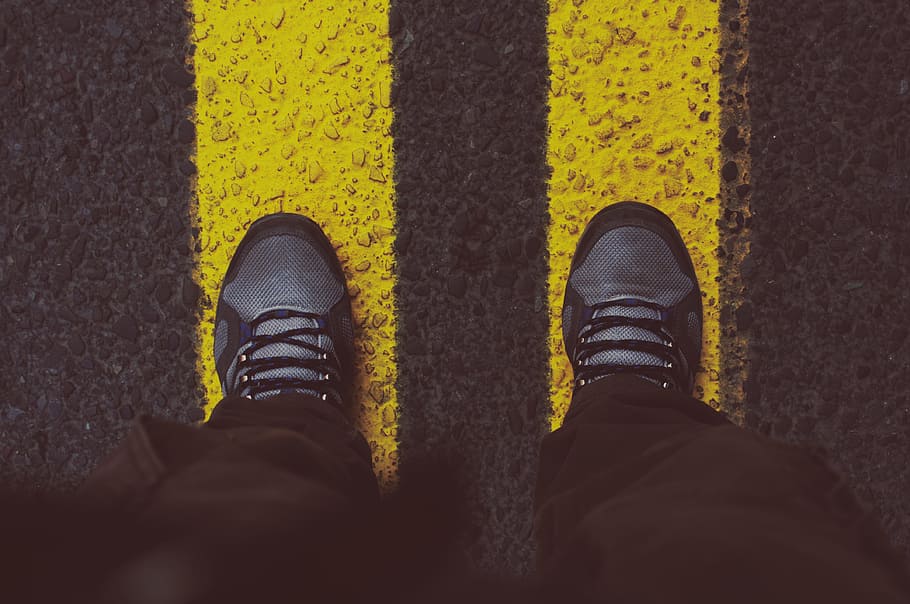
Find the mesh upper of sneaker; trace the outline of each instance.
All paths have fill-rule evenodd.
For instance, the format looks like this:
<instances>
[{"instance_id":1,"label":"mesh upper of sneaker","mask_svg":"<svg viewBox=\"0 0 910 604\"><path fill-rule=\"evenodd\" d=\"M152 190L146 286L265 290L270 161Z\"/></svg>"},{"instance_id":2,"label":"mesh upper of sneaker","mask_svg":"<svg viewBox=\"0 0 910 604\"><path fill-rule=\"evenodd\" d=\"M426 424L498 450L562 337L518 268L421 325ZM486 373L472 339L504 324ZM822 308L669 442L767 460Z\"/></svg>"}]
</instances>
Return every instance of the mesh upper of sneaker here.
<instances>
[{"instance_id":1,"label":"mesh upper of sneaker","mask_svg":"<svg viewBox=\"0 0 910 604\"><path fill-rule=\"evenodd\" d=\"M646 300L667 308L674 306L684 299L696 285L683 271L667 243L657 234L650 230L638 227L619 227L603 234L594 245L583 262L571 274L569 284L582 298L587 306L615 299L634 298Z\"/></svg>"},{"instance_id":2,"label":"mesh upper of sneaker","mask_svg":"<svg viewBox=\"0 0 910 604\"><path fill-rule=\"evenodd\" d=\"M615 364L622 365L647 365L660 366L665 363L661 358L647 352L631 350L614 349L595 353L586 364L595 365ZM600 330L590 336L589 341L595 342L606 341L620 341L627 340L663 343L663 339L646 329L630 325L609 328ZM617 305L599 309L594 313L593 318L608 316L655 319L660 319L660 313L653 309L641 306L634 307Z\"/></svg>"},{"instance_id":3,"label":"mesh upper of sneaker","mask_svg":"<svg viewBox=\"0 0 910 604\"><path fill-rule=\"evenodd\" d=\"M222 300L236 310L242 321L249 322L269 309L284 308L324 315L342 298L344 287L317 249L314 243L292 234L282 234L264 238L254 244L247 252L236 272L234 279L223 287Z\"/></svg>"},{"instance_id":4,"label":"mesh upper of sneaker","mask_svg":"<svg viewBox=\"0 0 910 604\"><path fill-rule=\"evenodd\" d=\"M581 298L586 306L607 305L594 311L592 318L609 317L622 317L638 319L660 319L660 311L646 306L631 306L627 302L636 298L668 309L680 303L697 286L683 270L666 241L651 230L639 227L628 226L609 230L596 241L581 264L570 274L569 285ZM663 344L663 339L650 330L632 325L624 325L587 332L585 325L577 336L586 336L589 342L616 341L617 347L595 353L583 361L584 366L665 366L665 361L656 355L647 352L622 348L620 342L625 340ZM564 332L568 340L573 310L568 306L564 311ZM694 316L689 318L689 331L700 330L700 321ZM623 304L609 305L608 302L623 300Z\"/></svg>"},{"instance_id":5,"label":"mesh upper of sneaker","mask_svg":"<svg viewBox=\"0 0 910 604\"><path fill-rule=\"evenodd\" d=\"M243 322L248 323L267 312L275 310L289 310L324 315L344 296L344 286L312 242L292 234L277 234L254 242L238 266L233 279L224 285L220 303L227 304L235 310ZM251 336L278 335L296 329L317 327L315 319L291 316L286 318L273 318L258 324ZM258 349L249 356L253 360L280 357L303 359L317 359L318 352L283 342L275 342ZM215 339L216 359L227 353L235 357L228 370L223 386L226 393L235 380L237 359L250 345L245 345L235 352L227 350L227 323L222 321L216 326ZM291 366L264 370L255 375L257 379L284 378L292 380L317 381L320 376L317 370ZM314 345L328 353L334 351L334 342L326 335L308 335L293 336L296 340ZM344 332L350 332L350 322L342 325ZM342 337L350 337L350 333L342 333ZM275 392L265 392L265 397Z\"/></svg>"}]
</instances>

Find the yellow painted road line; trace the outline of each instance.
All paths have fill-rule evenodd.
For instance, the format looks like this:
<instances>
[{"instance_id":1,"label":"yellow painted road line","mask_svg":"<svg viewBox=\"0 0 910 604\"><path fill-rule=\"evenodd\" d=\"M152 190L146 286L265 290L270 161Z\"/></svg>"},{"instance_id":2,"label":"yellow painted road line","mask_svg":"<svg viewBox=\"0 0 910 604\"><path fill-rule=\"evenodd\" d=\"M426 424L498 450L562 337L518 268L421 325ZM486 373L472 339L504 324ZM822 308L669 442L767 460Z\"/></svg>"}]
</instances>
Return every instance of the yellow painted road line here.
<instances>
[{"instance_id":1,"label":"yellow painted road line","mask_svg":"<svg viewBox=\"0 0 910 604\"><path fill-rule=\"evenodd\" d=\"M263 215L280 211L303 213L319 223L338 250L352 295L360 356L357 394L363 430L372 447L376 469L383 484L395 478L397 456L397 424L393 231L394 221L390 92L392 79L387 0L358 0L339 3L326 0L308 0L256 2L252 0L194 0L192 4L197 89L197 219L201 229L196 278L203 292L203 311L198 331L198 370L207 391L207 414L221 397L213 356L213 315L220 283L233 252L249 225Z\"/></svg>"},{"instance_id":2,"label":"yellow painted road line","mask_svg":"<svg viewBox=\"0 0 910 604\"><path fill-rule=\"evenodd\" d=\"M721 405L719 387L720 355L718 229L720 180L718 51L720 43L718 1L684 0L669 3L662 0L551 0L548 23L549 59L551 70L548 160L553 169L550 183L549 280L552 428L561 426L571 395L572 371L562 344L561 317L564 290L574 248L585 225L603 206L630 199L650 203L671 216L690 249L704 296L704 348L695 395L717 407Z\"/></svg>"}]
</instances>

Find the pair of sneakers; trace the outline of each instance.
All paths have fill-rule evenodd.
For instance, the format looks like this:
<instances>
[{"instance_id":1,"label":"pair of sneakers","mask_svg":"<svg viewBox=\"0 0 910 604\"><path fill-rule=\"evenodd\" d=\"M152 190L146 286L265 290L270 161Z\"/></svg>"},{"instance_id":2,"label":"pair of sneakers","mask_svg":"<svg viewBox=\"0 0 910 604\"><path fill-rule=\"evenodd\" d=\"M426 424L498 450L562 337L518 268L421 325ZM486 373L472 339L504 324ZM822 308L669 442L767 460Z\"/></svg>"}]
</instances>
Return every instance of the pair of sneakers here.
<instances>
[{"instance_id":1,"label":"pair of sneakers","mask_svg":"<svg viewBox=\"0 0 910 604\"><path fill-rule=\"evenodd\" d=\"M273 214L256 221L242 240L227 270L217 305L214 343L216 366L225 396L237 395L256 400L290 391L311 395L341 406L350 401L355 367L353 324L345 277L332 245L315 222L295 214ZM658 386L691 394L694 384L694 371L701 354L702 308L697 278L688 251L672 221L656 209L636 202L623 202L605 208L589 224L579 242L568 279L562 319L565 348L573 364L576 391L610 374L633 374Z\"/></svg>"}]
</instances>

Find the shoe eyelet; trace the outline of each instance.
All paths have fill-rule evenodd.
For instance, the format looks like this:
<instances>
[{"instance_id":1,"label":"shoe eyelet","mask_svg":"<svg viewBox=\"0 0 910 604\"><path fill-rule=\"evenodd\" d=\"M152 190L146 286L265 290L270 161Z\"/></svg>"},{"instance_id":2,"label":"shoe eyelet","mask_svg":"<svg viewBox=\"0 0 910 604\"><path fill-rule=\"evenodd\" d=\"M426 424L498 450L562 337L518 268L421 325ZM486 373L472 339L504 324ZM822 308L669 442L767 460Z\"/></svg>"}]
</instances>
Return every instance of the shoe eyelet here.
<instances>
[{"instance_id":1,"label":"shoe eyelet","mask_svg":"<svg viewBox=\"0 0 910 604\"><path fill-rule=\"evenodd\" d=\"M249 377L246 375L242 375L240 378L240 383L245 383L249 381Z\"/></svg>"},{"instance_id":2,"label":"shoe eyelet","mask_svg":"<svg viewBox=\"0 0 910 604\"><path fill-rule=\"evenodd\" d=\"M240 363L243 363L247 361L247 355L243 354L241 354L238 359L239 364Z\"/></svg>"},{"instance_id":3,"label":"shoe eyelet","mask_svg":"<svg viewBox=\"0 0 910 604\"><path fill-rule=\"evenodd\" d=\"M322 401L327 401L328 397L327 393L321 393L321 397L320 397Z\"/></svg>"},{"instance_id":4,"label":"shoe eyelet","mask_svg":"<svg viewBox=\"0 0 910 604\"><path fill-rule=\"evenodd\" d=\"M675 366L674 365L672 361L666 364L666 368L671 369Z\"/></svg>"},{"instance_id":5,"label":"shoe eyelet","mask_svg":"<svg viewBox=\"0 0 910 604\"><path fill-rule=\"evenodd\" d=\"M579 380L578 385L580 387L585 385L586 383L586 381L584 379L580 379L582 380Z\"/></svg>"},{"instance_id":6,"label":"shoe eyelet","mask_svg":"<svg viewBox=\"0 0 910 604\"><path fill-rule=\"evenodd\" d=\"M251 395L247 395L243 397L247 399L249 400L252 400L252 396Z\"/></svg>"}]
</instances>

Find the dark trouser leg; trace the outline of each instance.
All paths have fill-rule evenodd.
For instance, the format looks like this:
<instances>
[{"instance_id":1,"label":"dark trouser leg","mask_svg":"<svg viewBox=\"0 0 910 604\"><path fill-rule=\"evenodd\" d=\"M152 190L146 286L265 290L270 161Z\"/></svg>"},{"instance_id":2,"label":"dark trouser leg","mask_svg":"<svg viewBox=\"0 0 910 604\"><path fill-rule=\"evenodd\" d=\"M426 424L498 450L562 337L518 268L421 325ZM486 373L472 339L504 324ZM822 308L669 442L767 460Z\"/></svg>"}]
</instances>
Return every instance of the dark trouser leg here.
<instances>
[{"instance_id":1,"label":"dark trouser leg","mask_svg":"<svg viewBox=\"0 0 910 604\"><path fill-rule=\"evenodd\" d=\"M235 530L248 524L251 531L263 524L286 522L286 514L298 519L321 510L375 503L378 493L366 442L338 409L315 398L297 394L287 394L256 402L240 397L227 397L215 409L208 423L201 428L144 418L117 451L90 477L83 489L88 497L141 505L145 514L221 526L221 515L229 516Z\"/></svg>"},{"instance_id":2,"label":"dark trouser leg","mask_svg":"<svg viewBox=\"0 0 910 604\"><path fill-rule=\"evenodd\" d=\"M340 411L325 402L299 394L286 394L258 402L231 396L220 403L204 428L144 418L117 451L90 477L83 489L84 498L117 513L124 530L135 533L115 546L131 550L123 555L127 569L99 568L100 583L113 600L142 589L143 572L157 584L183 591L180 596L200 592L213 599L272 594L335 592L341 598L358 585L346 577L347 565L361 565L361 551L369 536L358 527L369 526L378 508L378 490L371 466L369 447Z\"/></svg>"},{"instance_id":3,"label":"dark trouser leg","mask_svg":"<svg viewBox=\"0 0 910 604\"><path fill-rule=\"evenodd\" d=\"M803 451L738 428L694 398L662 390L633 376L610 376L587 387L576 396L563 427L544 440L538 486L536 524L540 568L554 580L589 589L594 596L617 602L698 602L702 604L738 602L908 602L906 574L885 545L875 523L865 516L837 475Z\"/></svg>"}]
</instances>

